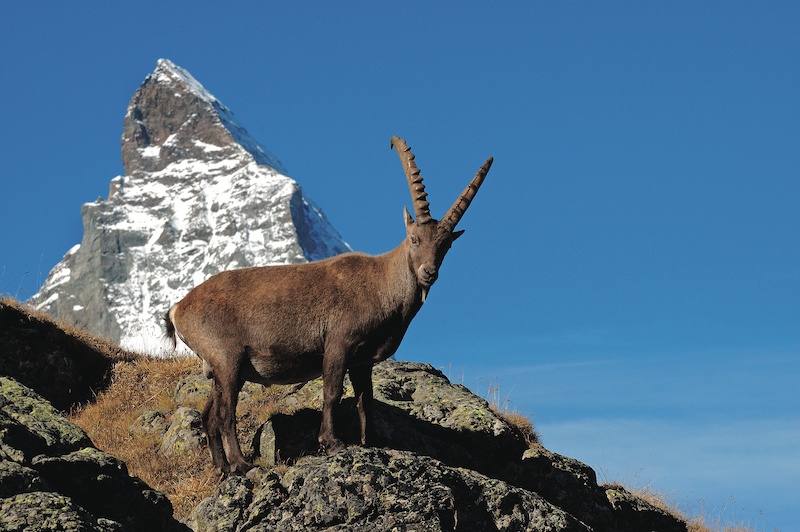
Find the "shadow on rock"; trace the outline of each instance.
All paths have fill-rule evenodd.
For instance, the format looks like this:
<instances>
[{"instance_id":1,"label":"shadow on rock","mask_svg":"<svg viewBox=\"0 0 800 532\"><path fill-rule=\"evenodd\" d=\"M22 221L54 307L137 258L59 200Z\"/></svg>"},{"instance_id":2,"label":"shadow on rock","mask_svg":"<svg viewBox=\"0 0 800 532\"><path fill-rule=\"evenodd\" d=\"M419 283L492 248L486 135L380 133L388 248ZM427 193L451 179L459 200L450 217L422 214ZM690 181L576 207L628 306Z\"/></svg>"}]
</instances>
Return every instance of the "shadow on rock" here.
<instances>
[{"instance_id":1,"label":"shadow on rock","mask_svg":"<svg viewBox=\"0 0 800 532\"><path fill-rule=\"evenodd\" d=\"M460 385L453 385L441 372L426 364L390 360L376 366L373 373L374 393L373 411L374 431L371 446L409 451L434 458L452 467L465 467L488 474L498 471L509 463L518 461L528 446L513 429L493 412L487 402ZM253 455L271 465L282 462L293 463L302 456L313 455L319 452L318 436L322 413L313 408L303 408L291 414L274 414L257 432L253 445ZM355 399L347 396L335 411L337 434L344 443L352 445L360 444L360 431ZM316 392L319 385L315 382L306 385ZM301 390L296 393L301 396L312 395Z\"/></svg>"}]
</instances>

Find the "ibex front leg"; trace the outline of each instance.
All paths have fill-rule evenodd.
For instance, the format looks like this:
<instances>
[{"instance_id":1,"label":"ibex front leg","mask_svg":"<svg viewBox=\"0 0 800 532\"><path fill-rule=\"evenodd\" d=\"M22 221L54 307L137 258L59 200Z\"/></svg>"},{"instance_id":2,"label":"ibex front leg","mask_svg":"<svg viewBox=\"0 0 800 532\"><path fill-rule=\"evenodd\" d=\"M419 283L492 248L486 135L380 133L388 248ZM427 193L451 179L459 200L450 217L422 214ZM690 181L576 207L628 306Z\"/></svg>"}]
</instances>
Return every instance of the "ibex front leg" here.
<instances>
[{"instance_id":1,"label":"ibex front leg","mask_svg":"<svg viewBox=\"0 0 800 532\"><path fill-rule=\"evenodd\" d=\"M372 372L372 365L353 367L349 369L349 374L354 390L360 420L361 438L361 445L365 446L373 444L374 440L374 429L372 423L372 407L373 393L371 376Z\"/></svg>"},{"instance_id":2,"label":"ibex front leg","mask_svg":"<svg viewBox=\"0 0 800 532\"><path fill-rule=\"evenodd\" d=\"M328 455L332 454L345 447L336 435L334 428L334 410L340 402L343 392L343 383L345 371L345 351L341 349L334 349L326 348L323 363L323 400L322 421L318 441Z\"/></svg>"}]
</instances>

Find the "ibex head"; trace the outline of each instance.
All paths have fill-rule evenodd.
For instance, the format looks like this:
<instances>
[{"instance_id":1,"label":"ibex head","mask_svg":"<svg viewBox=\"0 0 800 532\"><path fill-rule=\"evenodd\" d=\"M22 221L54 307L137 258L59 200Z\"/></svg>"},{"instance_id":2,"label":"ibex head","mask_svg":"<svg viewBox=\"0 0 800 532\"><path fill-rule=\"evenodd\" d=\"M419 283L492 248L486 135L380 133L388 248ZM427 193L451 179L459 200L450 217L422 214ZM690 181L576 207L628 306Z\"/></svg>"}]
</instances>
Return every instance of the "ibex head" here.
<instances>
[{"instance_id":1,"label":"ibex head","mask_svg":"<svg viewBox=\"0 0 800 532\"><path fill-rule=\"evenodd\" d=\"M391 146L397 150L407 178L415 210L416 223L406 208L404 210L406 229L406 245L409 268L415 274L422 289L422 301L424 302L428 291L437 278L439 269L444 258L451 245L464 231L454 231L457 224L470 204L482 183L491 166L493 159L489 158L440 222L431 217L427 197L420 173L414 161L415 158L404 140L394 136L391 141Z\"/></svg>"}]
</instances>

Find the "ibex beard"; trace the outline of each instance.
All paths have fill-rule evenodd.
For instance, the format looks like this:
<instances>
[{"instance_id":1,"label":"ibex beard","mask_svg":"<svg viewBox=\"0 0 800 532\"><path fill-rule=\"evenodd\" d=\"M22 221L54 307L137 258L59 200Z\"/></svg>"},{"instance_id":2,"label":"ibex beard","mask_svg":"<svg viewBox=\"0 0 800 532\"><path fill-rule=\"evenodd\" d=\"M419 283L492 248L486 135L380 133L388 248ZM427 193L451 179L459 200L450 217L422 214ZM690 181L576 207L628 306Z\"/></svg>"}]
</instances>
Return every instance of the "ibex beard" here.
<instances>
[{"instance_id":1,"label":"ibex beard","mask_svg":"<svg viewBox=\"0 0 800 532\"><path fill-rule=\"evenodd\" d=\"M355 394L363 446L371 439L372 366L395 353L411 321L422 306L450 246L464 231L453 231L484 180L493 160L489 158L440 222L431 217L421 176L406 142L394 136L391 144L400 156L412 195L416 220L404 209L406 236L397 248L376 257L354 252L307 264L247 268L219 273L194 288L165 314L166 334L175 347L176 335L202 359L204 375L214 381L202 418L214 467L223 474L244 474L254 466L244 459L237 437L235 415L239 392L246 380L266 385L302 383L323 376L323 406L319 442L328 455L344 447L334 429L334 407L341 401L345 372L349 373Z\"/></svg>"}]
</instances>

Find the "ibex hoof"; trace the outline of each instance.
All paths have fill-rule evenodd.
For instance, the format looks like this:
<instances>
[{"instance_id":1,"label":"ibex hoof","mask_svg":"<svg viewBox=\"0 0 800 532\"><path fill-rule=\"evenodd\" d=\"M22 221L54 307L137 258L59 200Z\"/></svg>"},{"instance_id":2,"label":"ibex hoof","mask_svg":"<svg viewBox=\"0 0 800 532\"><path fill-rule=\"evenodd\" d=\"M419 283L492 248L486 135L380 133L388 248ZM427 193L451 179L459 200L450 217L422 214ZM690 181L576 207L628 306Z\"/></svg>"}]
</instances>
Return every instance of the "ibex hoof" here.
<instances>
[{"instance_id":1,"label":"ibex hoof","mask_svg":"<svg viewBox=\"0 0 800 532\"><path fill-rule=\"evenodd\" d=\"M321 446L325 453L329 456L347 447L337 438L334 438L329 441L325 442L326 441L320 442Z\"/></svg>"},{"instance_id":2,"label":"ibex hoof","mask_svg":"<svg viewBox=\"0 0 800 532\"><path fill-rule=\"evenodd\" d=\"M257 467L247 462L242 462L237 464L230 464L229 469L229 474L237 476L247 476L248 473L254 469L257 469Z\"/></svg>"}]
</instances>

